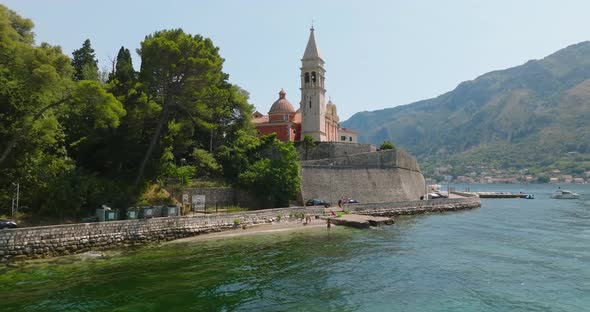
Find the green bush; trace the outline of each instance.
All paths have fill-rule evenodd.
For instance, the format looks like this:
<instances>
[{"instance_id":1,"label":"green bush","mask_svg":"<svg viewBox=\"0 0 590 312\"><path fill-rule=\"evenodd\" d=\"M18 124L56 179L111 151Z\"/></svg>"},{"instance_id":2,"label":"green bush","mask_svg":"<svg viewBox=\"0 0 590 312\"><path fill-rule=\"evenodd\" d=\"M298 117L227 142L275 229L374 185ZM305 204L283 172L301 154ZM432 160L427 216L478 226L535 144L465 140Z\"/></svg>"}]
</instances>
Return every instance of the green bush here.
<instances>
[{"instance_id":1,"label":"green bush","mask_svg":"<svg viewBox=\"0 0 590 312\"><path fill-rule=\"evenodd\" d=\"M382 150L395 149L395 145L389 141L384 141L381 145L379 149Z\"/></svg>"}]
</instances>

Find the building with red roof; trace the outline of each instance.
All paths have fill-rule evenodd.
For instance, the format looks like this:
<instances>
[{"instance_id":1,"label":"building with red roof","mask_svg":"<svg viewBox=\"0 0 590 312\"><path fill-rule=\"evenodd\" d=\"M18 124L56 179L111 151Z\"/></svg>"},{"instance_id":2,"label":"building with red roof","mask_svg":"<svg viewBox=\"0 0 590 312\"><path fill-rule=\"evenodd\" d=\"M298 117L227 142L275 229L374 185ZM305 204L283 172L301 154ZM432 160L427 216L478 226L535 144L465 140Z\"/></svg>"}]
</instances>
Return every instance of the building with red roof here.
<instances>
[{"instance_id":1,"label":"building with red roof","mask_svg":"<svg viewBox=\"0 0 590 312\"><path fill-rule=\"evenodd\" d=\"M350 129L340 128L336 105L330 100L325 104L325 75L324 62L320 55L319 50L315 41L313 26L310 31L310 36L302 59L301 76L301 98L297 111L286 97L286 93L283 89L279 93L279 98L275 101L266 115L256 111L253 115L253 122L260 136L276 132L277 138L283 141L301 141L306 135L310 136L317 142L337 142L358 143L358 133Z\"/></svg>"}]
</instances>

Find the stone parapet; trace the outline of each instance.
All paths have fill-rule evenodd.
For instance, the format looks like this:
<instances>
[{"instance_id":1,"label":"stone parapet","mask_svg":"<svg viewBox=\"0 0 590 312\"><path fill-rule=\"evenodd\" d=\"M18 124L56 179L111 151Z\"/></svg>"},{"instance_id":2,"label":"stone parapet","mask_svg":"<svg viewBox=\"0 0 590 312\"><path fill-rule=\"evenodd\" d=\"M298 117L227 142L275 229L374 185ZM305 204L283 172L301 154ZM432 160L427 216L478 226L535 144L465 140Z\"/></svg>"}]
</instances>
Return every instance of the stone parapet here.
<instances>
[{"instance_id":1,"label":"stone parapet","mask_svg":"<svg viewBox=\"0 0 590 312\"><path fill-rule=\"evenodd\" d=\"M356 154L374 152L376 151L376 146L369 144L349 143L335 142L318 142L317 145L312 148L308 148L307 154L302 144L298 145L297 148L301 160L313 160L331 158L343 157Z\"/></svg>"},{"instance_id":2,"label":"stone parapet","mask_svg":"<svg viewBox=\"0 0 590 312\"><path fill-rule=\"evenodd\" d=\"M340 157L302 161L301 164L304 167L329 167L354 168L377 168L381 169L398 168L420 172L420 169L415 158L403 151L397 150L385 150L381 151L355 154Z\"/></svg>"}]
</instances>

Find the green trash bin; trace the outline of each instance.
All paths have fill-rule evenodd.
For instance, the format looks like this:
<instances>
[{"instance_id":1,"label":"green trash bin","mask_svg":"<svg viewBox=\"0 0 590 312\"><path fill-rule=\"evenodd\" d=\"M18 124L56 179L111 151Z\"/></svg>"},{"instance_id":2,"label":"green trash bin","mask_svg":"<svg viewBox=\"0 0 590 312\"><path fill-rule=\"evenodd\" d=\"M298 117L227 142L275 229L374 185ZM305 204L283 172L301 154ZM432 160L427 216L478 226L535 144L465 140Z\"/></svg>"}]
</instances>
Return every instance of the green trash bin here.
<instances>
[{"instance_id":1,"label":"green trash bin","mask_svg":"<svg viewBox=\"0 0 590 312\"><path fill-rule=\"evenodd\" d=\"M163 207L162 210L162 215L163 217L167 217L180 216L180 210L178 207L174 206L171 206L167 207Z\"/></svg>"},{"instance_id":2,"label":"green trash bin","mask_svg":"<svg viewBox=\"0 0 590 312\"><path fill-rule=\"evenodd\" d=\"M105 211L105 221L114 221L118 220L118 210L109 210Z\"/></svg>"},{"instance_id":3,"label":"green trash bin","mask_svg":"<svg viewBox=\"0 0 590 312\"><path fill-rule=\"evenodd\" d=\"M138 219L139 217L139 209L134 208L131 208L127 209L127 215L126 213L127 220L131 220Z\"/></svg>"},{"instance_id":4,"label":"green trash bin","mask_svg":"<svg viewBox=\"0 0 590 312\"><path fill-rule=\"evenodd\" d=\"M99 222L110 221L114 221L118 220L118 210L114 209L110 209L98 208L100 209L96 209L96 213Z\"/></svg>"}]
</instances>

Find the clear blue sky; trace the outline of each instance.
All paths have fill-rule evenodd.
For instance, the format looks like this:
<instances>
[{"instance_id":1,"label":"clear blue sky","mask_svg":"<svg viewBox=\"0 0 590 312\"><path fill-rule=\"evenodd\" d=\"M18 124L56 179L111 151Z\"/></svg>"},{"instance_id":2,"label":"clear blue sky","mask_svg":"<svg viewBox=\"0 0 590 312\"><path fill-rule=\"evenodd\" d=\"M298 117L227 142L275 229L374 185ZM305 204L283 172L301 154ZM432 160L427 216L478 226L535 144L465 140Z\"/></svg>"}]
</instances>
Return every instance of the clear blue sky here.
<instances>
[{"instance_id":1,"label":"clear blue sky","mask_svg":"<svg viewBox=\"0 0 590 312\"><path fill-rule=\"evenodd\" d=\"M35 22L38 43L43 41L61 46L68 55L89 37L102 67L106 67L122 45L134 51L146 35L157 30L180 27L189 33L198 33L212 39L226 60L224 70L230 74L230 80L250 92L252 102L260 112L266 113L282 88L286 90L288 99L297 107L299 102L299 67L308 37L311 20L315 20L317 42L325 61L327 94L337 105L342 121L356 112L391 107L437 96L452 89L462 81L469 80L489 71L520 65L530 59L538 59L569 45L590 39L590 1L500 0L488 1L464 0L432 1L412 0L355 1L337 0L326 1L310 0L288 1L254 0L151 1L129 0L84 1L80 0L0 0L2 4ZM139 69L139 60L136 56L134 66Z\"/></svg>"}]
</instances>

